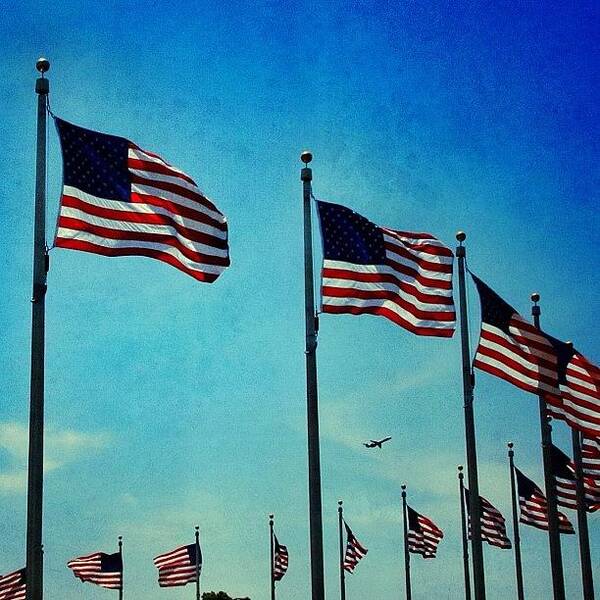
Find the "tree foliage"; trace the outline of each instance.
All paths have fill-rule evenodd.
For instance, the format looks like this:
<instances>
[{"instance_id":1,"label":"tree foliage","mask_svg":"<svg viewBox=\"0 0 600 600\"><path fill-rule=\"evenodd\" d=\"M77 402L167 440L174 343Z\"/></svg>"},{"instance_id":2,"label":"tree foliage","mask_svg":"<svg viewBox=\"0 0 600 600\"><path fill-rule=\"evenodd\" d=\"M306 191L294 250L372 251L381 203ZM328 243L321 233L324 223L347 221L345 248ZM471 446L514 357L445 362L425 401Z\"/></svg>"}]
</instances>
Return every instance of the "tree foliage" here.
<instances>
[{"instance_id":1,"label":"tree foliage","mask_svg":"<svg viewBox=\"0 0 600 600\"><path fill-rule=\"evenodd\" d=\"M250 600L250 597L236 598L232 598L226 593L222 591L216 592L204 592L202 595L202 600Z\"/></svg>"}]
</instances>

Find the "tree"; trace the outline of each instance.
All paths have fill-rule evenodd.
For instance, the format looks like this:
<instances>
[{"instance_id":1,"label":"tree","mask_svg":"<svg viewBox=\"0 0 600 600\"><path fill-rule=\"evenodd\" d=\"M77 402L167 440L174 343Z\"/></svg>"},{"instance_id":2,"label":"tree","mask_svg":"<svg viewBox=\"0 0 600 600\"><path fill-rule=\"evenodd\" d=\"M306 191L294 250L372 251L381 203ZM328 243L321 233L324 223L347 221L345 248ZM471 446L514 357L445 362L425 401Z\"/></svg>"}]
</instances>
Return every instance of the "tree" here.
<instances>
[{"instance_id":1,"label":"tree","mask_svg":"<svg viewBox=\"0 0 600 600\"><path fill-rule=\"evenodd\" d=\"M202 595L202 600L250 600L250 597L237 598L233 598L223 591L217 592L204 592Z\"/></svg>"}]
</instances>

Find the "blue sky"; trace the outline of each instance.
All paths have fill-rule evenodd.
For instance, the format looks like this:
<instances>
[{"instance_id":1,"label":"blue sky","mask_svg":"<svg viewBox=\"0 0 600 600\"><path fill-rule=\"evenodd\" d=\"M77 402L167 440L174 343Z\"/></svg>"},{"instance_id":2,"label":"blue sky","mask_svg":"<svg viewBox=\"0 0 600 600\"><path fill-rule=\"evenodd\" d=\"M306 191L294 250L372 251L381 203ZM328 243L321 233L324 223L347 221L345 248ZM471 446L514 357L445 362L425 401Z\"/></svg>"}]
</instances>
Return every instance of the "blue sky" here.
<instances>
[{"instance_id":1,"label":"blue sky","mask_svg":"<svg viewBox=\"0 0 600 600\"><path fill-rule=\"evenodd\" d=\"M116 536L124 535L128 598L190 598L192 589L159 591L151 557L193 539L193 525L200 524L205 560L203 587L260 600L268 595L268 513L275 512L278 537L290 550L290 570L279 586L280 599L303 600L309 595L300 152L312 149L315 196L350 206L375 222L400 229L432 232L452 247L456 230L465 229L470 267L525 315L531 291L542 293L542 323L555 337L570 339L594 362L599 362L598 319L598 10L593 3L275 2L66 2L25 1L6 5L0 28L2 38L0 223L2 228L0 303L0 514L4 523L0 551L0 574L23 566L25 544L25 478L28 405L32 218L35 145L35 61L41 54L51 59L51 104L57 115L83 126L127 137L192 175L229 219L232 265L214 285L203 285L161 262L138 258L113 259L63 250L52 250L47 303L47 467L45 498L45 584L48 597L104 599L114 593L78 583L64 565L75 555L116 547ZM370 552L348 580L348 597L393 598L403 591L399 485L406 481L411 505L433 518L446 533L436 561L413 560L413 598L463 598L455 467L465 462L459 341L417 338L381 318L324 315L320 321L319 370L326 582L328 598L338 594L336 501L344 498L348 523ZM537 399L481 372L477 375L476 408L481 493L510 517L505 441L514 440L518 466L542 485ZM546 598L551 594L547 538L541 531L521 528L527 597ZM485 548L488 599L505 599L514 586L512 553ZM49 129L48 219L52 225L58 208L62 170L54 128ZM562 536L568 597L580 597L577 542ZM394 439L380 452L363 450L362 440L389 433ZM600 558L599 516L590 516L593 561ZM476 291L470 287L472 343L480 327ZM570 436L564 424L555 425L555 442L570 453Z\"/></svg>"}]
</instances>

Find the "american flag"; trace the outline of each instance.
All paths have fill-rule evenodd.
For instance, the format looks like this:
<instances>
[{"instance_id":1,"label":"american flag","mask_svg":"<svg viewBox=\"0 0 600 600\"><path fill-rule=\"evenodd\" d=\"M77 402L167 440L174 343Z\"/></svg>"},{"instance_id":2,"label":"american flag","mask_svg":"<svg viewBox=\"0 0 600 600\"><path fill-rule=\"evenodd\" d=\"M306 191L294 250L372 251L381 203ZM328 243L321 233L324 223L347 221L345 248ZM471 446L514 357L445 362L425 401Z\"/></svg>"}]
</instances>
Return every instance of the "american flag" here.
<instances>
[{"instance_id":1,"label":"american flag","mask_svg":"<svg viewBox=\"0 0 600 600\"><path fill-rule=\"evenodd\" d=\"M274 536L273 578L276 582L282 579L288 569L289 559L288 551L286 546L280 544L276 536Z\"/></svg>"},{"instance_id":2,"label":"american flag","mask_svg":"<svg viewBox=\"0 0 600 600\"><path fill-rule=\"evenodd\" d=\"M581 444L582 454L582 461L583 471L585 475L596 481L596 484L600 486L600 439L583 436Z\"/></svg>"},{"instance_id":3,"label":"american flag","mask_svg":"<svg viewBox=\"0 0 600 600\"><path fill-rule=\"evenodd\" d=\"M25 600L26 596L26 569L21 569L14 572L1 576L0 577L0 600Z\"/></svg>"},{"instance_id":4,"label":"american flag","mask_svg":"<svg viewBox=\"0 0 600 600\"><path fill-rule=\"evenodd\" d=\"M505 519L499 511L485 498L480 496L481 516L481 539L493 546L503 549L510 549L512 546L510 540L507 535ZM469 490L464 487L466 504L469 508ZM470 522L469 516L469 538L471 537Z\"/></svg>"},{"instance_id":5,"label":"american flag","mask_svg":"<svg viewBox=\"0 0 600 600\"><path fill-rule=\"evenodd\" d=\"M407 535L409 552L419 554L424 558L428 559L436 557L437 548L440 541L444 536L442 530L431 520L427 517L423 516L407 505L408 523L408 531Z\"/></svg>"},{"instance_id":6,"label":"american flag","mask_svg":"<svg viewBox=\"0 0 600 600\"><path fill-rule=\"evenodd\" d=\"M123 569L122 557L120 553L108 554L101 552L91 554L73 559L67 563L67 567L72 569L74 575L83 582L88 582L105 588L114 589L121 589Z\"/></svg>"},{"instance_id":7,"label":"american flag","mask_svg":"<svg viewBox=\"0 0 600 600\"><path fill-rule=\"evenodd\" d=\"M524 390L544 397L549 414L566 421L569 425L590 435L598 435L600 431L600 371L569 345L543 332L527 321L511 306L501 298L482 281L472 274L480 296L482 321L480 338L473 366L507 381Z\"/></svg>"},{"instance_id":8,"label":"american flag","mask_svg":"<svg viewBox=\"0 0 600 600\"><path fill-rule=\"evenodd\" d=\"M519 522L544 530L548 530L548 504L545 496L538 486L531 480L524 475L519 469L515 467L518 491L520 511ZM558 516L560 533L571 534L575 534L572 524L564 514L559 511Z\"/></svg>"},{"instance_id":9,"label":"american flag","mask_svg":"<svg viewBox=\"0 0 600 600\"><path fill-rule=\"evenodd\" d=\"M143 150L127 139L82 128L56 118L63 156L63 188L55 246L111 256L141 255L161 260L203 282L213 282L230 263L227 238L228 231L225 217L201 191L189 176L169 164L156 154Z\"/></svg>"},{"instance_id":10,"label":"american flag","mask_svg":"<svg viewBox=\"0 0 600 600\"><path fill-rule=\"evenodd\" d=\"M185 546L181 546L169 552L160 555L154 558L154 563L158 570L158 582L160 587L168 587L183 586L189 583L195 583L197 580L197 563L198 565L198 574L202 564L202 554L199 545L193 544Z\"/></svg>"},{"instance_id":11,"label":"american flag","mask_svg":"<svg viewBox=\"0 0 600 600\"><path fill-rule=\"evenodd\" d=\"M347 535L347 540L343 567L345 571L352 573L360 560L369 552L357 539L349 527L344 520L344 523Z\"/></svg>"},{"instance_id":12,"label":"american flag","mask_svg":"<svg viewBox=\"0 0 600 600\"><path fill-rule=\"evenodd\" d=\"M398 231L378 226L348 208L340 205L319 201L317 205L320 219L324 259L322 273L322 308L324 312L339 314L369 314L380 315L418 335L452 337L455 327L455 310L452 294L452 251L430 234Z\"/></svg>"},{"instance_id":13,"label":"american flag","mask_svg":"<svg viewBox=\"0 0 600 600\"><path fill-rule=\"evenodd\" d=\"M577 482L575 466L573 462L564 452L554 445L551 445L551 456L552 470L556 483L557 502L560 506L577 510L576 482ZM600 488L593 479L584 476L584 489L586 510L589 512L594 512L600 508Z\"/></svg>"}]
</instances>

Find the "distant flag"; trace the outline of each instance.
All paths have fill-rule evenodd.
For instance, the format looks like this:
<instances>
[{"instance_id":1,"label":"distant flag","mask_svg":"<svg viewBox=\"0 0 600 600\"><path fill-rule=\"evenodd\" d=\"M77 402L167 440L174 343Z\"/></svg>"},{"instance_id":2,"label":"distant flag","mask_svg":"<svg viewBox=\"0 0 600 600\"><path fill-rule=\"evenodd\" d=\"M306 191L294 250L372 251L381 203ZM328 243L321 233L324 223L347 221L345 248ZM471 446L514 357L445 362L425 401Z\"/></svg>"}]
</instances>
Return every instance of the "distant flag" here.
<instances>
[{"instance_id":1,"label":"distant flag","mask_svg":"<svg viewBox=\"0 0 600 600\"><path fill-rule=\"evenodd\" d=\"M21 569L14 572L0 576L0 600L25 600L26 596L26 569Z\"/></svg>"},{"instance_id":2,"label":"distant flag","mask_svg":"<svg viewBox=\"0 0 600 600\"><path fill-rule=\"evenodd\" d=\"M577 480L574 462L563 452L553 444L550 451L551 453L552 470L556 483L557 504L577 511L577 501L576 488ZM600 487L595 484L594 480L588 477L584 477L584 487L586 511L590 512L594 512L600 508Z\"/></svg>"},{"instance_id":3,"label":"distant flag","mask_svg":"<svg viewBox=\"0 0 600 600\"><path fill-rule=\"evenodd\" d=\"M107 554L102 551L73 559L67 563L67 567L72 569L74 576L78 578L83 582L88 582L109 589L121 589L122 585L123 562L120 552L112 554Z\"/></svg>"},{"instance_id":4,"label":"distant flag","mask_svg":"<svg viewBox=\"0 0 600 600\"><path fill-rule=\"evenodd\" d=\"M277 581L281 580L285 574L288 568L289 558L287 547L279 543L277 537L274 535L274 553L273 576L274 580Z\"/></svg>"},{"instance_id":5,"label":"distant flag","mask_svg":"<svg viewBox=\"0 0 600 600\"><path fill-rule=\"evenodd\" d=\"M344 522L347 535L347 540L343 566L345 571L352 573L360 560L366 555L368 551L356 538L348 525Z\"/></svg>"},{"instance_id":6,"label":"distant flag","mask_svg":"<svg viewBox=\"0 0 600 600\"><path fill-rule=\"evenodd\" d=\"M598 485L600 485L600 438L595 438L583 436L581 445L582 453L582 461L583 471L585 475L595 480Z\"/></svg>"},{"instance_id":7,"label":"distant flag","mask_svg":"<svg viewBox=\"0 0 600 600\"><path fill-rule=\"evenodd\" d=\"M227 238L228 231L225 217L201 191L190 177L155 154L142 149L127 139L82 128L56 118L63 156L63 188L55 246L110 256L147 256L167 263L203 282L213 282L230 263Z\"/></svg>"},{"instance_id":8,"label":"distant flag","mask_svg":"<svg viewBox=\"0 0 600 600\"><path fill-rule=\"evenodd\" d=\"M417 335L451 337L455 328L455 310L452 294L452 251L430 234L398 231L378 226L346 207L322 201L317 202L322 234L324 260L322 274L322 312L341 314L371 314L383 316Z\"/></svg>"},{"instance_id":9,"label":"distant flag","mask_svg":"<svg viewBox=\"0 0 600 600\"><path fill-rule=\"evenodd\" d=\"M551 415L564 420L571 426L589 435L600 435L600 370L569 345L545 333L526 320L479 278L471 273L480 296L482 325L479 343L473 365L480 369L505 380L526 391L543 396Z\"/></svg>"},{"instance_id":10,"label":"distant flag","mask_svg":"<svg viewBox=\"0 0 600 600\"><path fill-rule=\"evenodd\" d=\"M427 559L436 557L437 547L440 541L444 536L442 530L431 520L427 517L423 516L407 505L408 521L408 546L409 552L418 554Z\"/></svg>"},{"instance_id":11,"label":"distant flag","mask_svg":"<svg viewBox=\"0 0 600 600\"><path fill-rule=\"evenodd\" d=\"M481 538L491 545L503 549L510 549L512 546L510 540L507 535L505 520L500 511L493 506L488 500L480 495L481 515ZM469 490L464 488L467 507L469 506ZM471 536L470 523L469 525L469 539Z\"/></svg>"},{"instance_id":12,"label":"distant flag","mask_svg":"<svg viewBox=\"0 0 600 600\"><path fill-rule=\"evenodd\" d=\"M548 507L546 497L537 485L523 474L519 469L515 467L519 500L520 512L519 522L544 530L548 530ZM572 525L566 516L562 513L558 511L559 529L560 533L571 534L575 533Z\"/></svg>"},{"instance_id":13,"label":"distant flag","mask_svg":"<svg viewBox=\"0 0 600 600\"><path fill-rule=\"evenodd\" d=\"M181 546L169 552L160 555L154 558L154 563L158 570L158 582L160 587L168 587L183 586L189 583L197 583L197 563L201 568L202 562L202 555L199 545L195 544L185 546Z\"/></svg>"}]
</instances>

